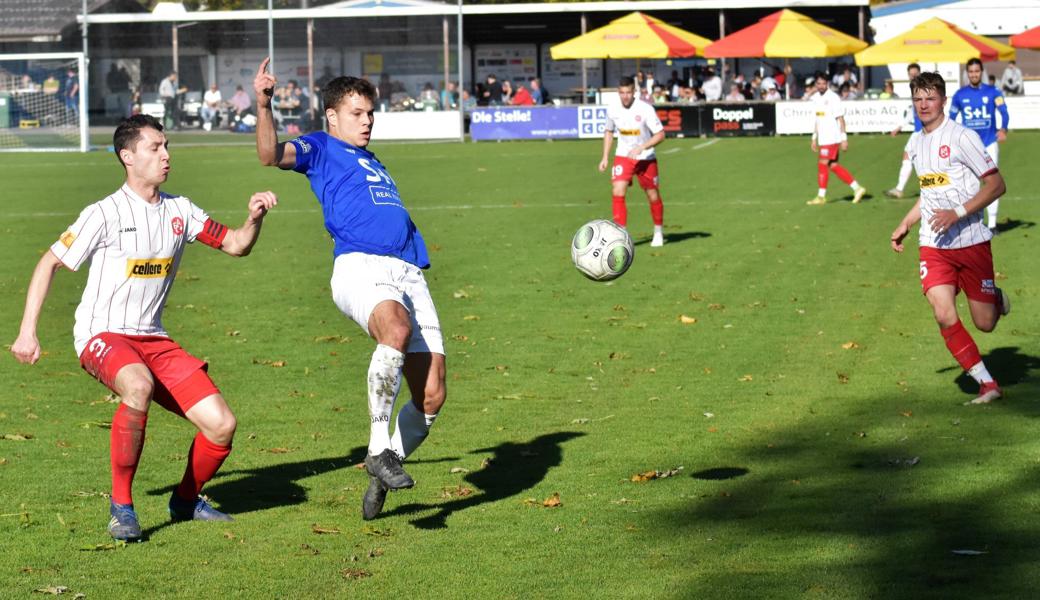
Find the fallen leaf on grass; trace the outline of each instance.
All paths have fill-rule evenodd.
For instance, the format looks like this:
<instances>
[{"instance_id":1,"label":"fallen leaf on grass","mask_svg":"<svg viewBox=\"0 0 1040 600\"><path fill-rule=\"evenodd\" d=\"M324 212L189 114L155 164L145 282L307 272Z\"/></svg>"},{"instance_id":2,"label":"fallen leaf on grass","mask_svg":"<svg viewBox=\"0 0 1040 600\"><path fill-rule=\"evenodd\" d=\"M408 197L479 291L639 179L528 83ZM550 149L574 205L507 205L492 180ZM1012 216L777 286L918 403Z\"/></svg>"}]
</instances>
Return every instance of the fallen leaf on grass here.
<instances>
[{"instance_id":1,"label":"fallen leaf on grass","mask_svg":"<svg viewBox=\"0 0 1040 600\"><path fill-rule=\"evenodd\" d=\"M358 580L371 576L371 573L363 569L355 568L345 568L340 571L341 576L345 579L350 580Z\"/></svg>"},{"instance_id":2,"label":"fallen leaf on grass","mask_svg":"<svg viewBox=\"0 0 1040 600\"><path fill-rule=\"evenodd\" d=\"M642 483L656 479L661 479L671 477L679 473L685 467L679 466L675 468L663 471L657 470L653 470L634 474L630 477L630 481Z\"/></svg>"},{"instance_id":3,"label":"fallen leaf on grass","mask_svg":"<svg viewBox=\"0 0 1040 600\"><path fill-rule=\"evenodd\" d=\"M465 473L469 473L469 470L463 467L454 467L450 469L450 473L452 474Z\"/></svg>"},{"instance_id":4,"label":"fallen leaf on grass","mask_svg":"<svg viewBox=\"0 0 1040 600\"><path fill-rule=\"evenodd\" d=\"M339 529L333 528L323 527L316 524L312 524L312 532L316 534L322 535L327 534L339 534L341 533Z\"/></svg>"},{"instance_id":5,"label":"fallen leaf on grass","mask_svg":"<svg viewBox=\"0 0 1040 600\"><path fill-rule=\"evenodd\" d=\"M79 547L80 551L94 552L103 551L109 551L122 548L126 546L126 542L120 541L116 541L118 542L90 545Z\"/></svg>"},{"instance_id":6,"label":"fallen leaf on grass","mask_svg":"<svg viewBox=\"0 0 1040 600\"><path fill-rule=\"evenodd\" d=\"M309 545L309 544L304 543L300 545L301 553L299 554L305 554L316 555L321 554L319 550Z\"/></svg>"},{"instance_id":7,"label":"fallen leaf on grass","mask_svg":"<svg viewBox=\"0 0 1040 600\"><path fill-rule=\"evenodd\" d=\"M697 323L697 319L694 317L692 317L684 314L679 316L679 321L683 324L693 324Z\"/></svg>"},{"instance_id":8,"label":"fallen leaf on grass","mask_svg":"<svg viewBox=\"0 0 1040 600\"><path fill-rule=\"evenodd\" d=\"M468 336L460 334L455 334L451 336L453 340L460 341L464 342L469 340Z\"/></svg>"},{"instance_id":9,"label":"fallen leaf on grass","mask_svg":"<svg viewBox=\"0 0 1040 600\"><path fill-rule=\"evenodd\" d=\"M543 501L542 504L543 507L553 508L562 506L562 503L560 499L560 495L557 491Z\"/></svg>"},{"instance_id":10,"label":"fallen leaf on grass","mask_svg":"<svg viewBox=\"0 0 1040 600\"><path fill-rule=\"evenodd\" d=\"M487 468L492 465L493 461L492 459L488 457L489 458L485 458L481 461L480 468L483 469Z\"/></svg>"},{"instance_id":11,"label":"fallen leaf on grass","mask_svg":"<svg viewBox=\"0 0 1040 600\"><path fill-rule=\"evenodd\" d=\"M836 373L839 384L848 384L849 382L849 376L846 374L840 373Z\"/></svg>"},{"instance_id":12,"label":"fallen leaf on grass","mask_svg":"<svg viewBox=\"0 0 1040 600\"><path fill-rule=\"evenodd\" d=\"M744 375L737 380L743 382L748 382L753 381L753 376L750 374L746 374Z\"/></svg>"},{"instance_id":13,"label":"fallen leaf on grass","mask_svg":"<svg viewBox=\"0 0 1040 600\"><path fill-rule=\"evenodd\" d=\"M623 497L619 499L611 501L612 504L620 505L624 505L631 504L633 501Z\"/></svg>"},{"instance_id":14,"label":"fallen leaf on grass","mask_svg":"<svg viewBox=\"0 0 1040 600\"><path fill-rule=\"evenodd\" d=\"M915 456L911 458L905 459L891 459L887 462L890 466L899 467L912 467L916 465L920 462L920 458Z\"/></svg>"},{"instance_id":15,"label":"fallen leaf on grass","mask_svg":"<svg viewBox=\"0 0 1040 600\"><path fill-rule=\"evenodd\" d=\"M283 360L273 361L266 359L257 359L252 359L252 364L270 366L276 368L281 368L286 366L287 362Z\"/></svg>"},{"instance_id":16,"label":"fallen leaf on grass","mask_svg":"<svg viewBox=\"0 0 1040 600\"><path fill-rule=\"evenodd\" d=\"M33 439L33 435L29 434L4 434L1 439L12 441L25 441Z\"/></svg>"},{"instance_id":17,"label":"fallen leaf on grass","mask_svg":"<svg viewBox=\"0 0 1040 600\"><path fill-rule=\"evenodd\" d=\"M461 289L456 291L453 294L453 298L458 299L462 299L467 298L470 296L469 295L465 290Z\"/></svg>"},{"instance_id":18,"label":"fallen leaf on grass","mask_svg":"<svg viewBox=\"0 0 1040 600\"><path fill-rule=\"evenodd\" d=\"M859 344L853 341L849 341L849 342L842 344L842 348L846 350L855 349L859 348Z\"/></svg>"},{"instance_id":19,"label":"fallen leaf on grass","mask_svg":"<svg viewBox=\"0 0 1040 600\"><path fill-rule=\"evenodd\" d=\"M47 586L49 587L34 589L33 592L38 593L53 595L60 595L68 592L68 588L65 586Z\"/></svg>"},{"instance_id":20,"label":"fallen leaf on grass","mask_svg":"<svg viewBox=\"0 0 1040 600\"><path fill-rule=\"evenodd\" d=\"M384 530L368 526L362 528L362 533L366 535L380 537L389 537L393 535L393 531L388 529Z\"/></svg>"},{"instance_id":21,"label":"fallen leaf on grass","mask_svg":"<svg viewBox=\"0 0 1040 600\"><path fill-rule=\"evenodd\" d=\"M912 417L913 414L912 411L906 411L899 413L904 417L908 417L906 418Z\"/></svg>"},{"instance_id":22,"label":"fallen leaf on grass","mask_svg":"<svg viewBox=\"0 0 1040 600\"><path fill-rule=\"evenodd\" d=\"M463 320L468 321L479 321L480 317L476 315L467 315L463 317Z\"/></svg>"},{"instance_id":23,"label":"fallen leaf on grass","mask_svg":"<svg viewBox=\"0 0 1040 600\"><path fill-rule=\"evenodd\" d=\"M726 308L723 304L713 303L708 305L709 310L722 310Z\"/></svg>"},{"instance_id":24,"label":"fallen leaf on grass","mask_svg":"<svg viewBox=\"0 0 1040 600\"><path fill-rule=\"evenodd\" d=\"M442 488L441 498L465 497L472 494L473 490L470 488L459 485L460 486Z\"/></svg>"},{"instance_id":25,"label":"fallen leaf on grass","mask_svg":"<svg viewBox=\"0 0 1040 600\"><path fill-rule=\"evenodd\" d=\"M293 452L296 449L292 449L283 447L277 447L273 448L265 449L265 451L270 453L277 454L284 454Z\"/></svg>"},{"instance_id":26,"label":"fallen leaf on grass","mask_svg":"<svg viewBox=\"0 0 1040 600\"><path fill-rule=\"evenodd\" d=\"M225 539L232 540L236 537L233 532L229 531L224 531L222 535Z\"/></svg>"}]
</instances>

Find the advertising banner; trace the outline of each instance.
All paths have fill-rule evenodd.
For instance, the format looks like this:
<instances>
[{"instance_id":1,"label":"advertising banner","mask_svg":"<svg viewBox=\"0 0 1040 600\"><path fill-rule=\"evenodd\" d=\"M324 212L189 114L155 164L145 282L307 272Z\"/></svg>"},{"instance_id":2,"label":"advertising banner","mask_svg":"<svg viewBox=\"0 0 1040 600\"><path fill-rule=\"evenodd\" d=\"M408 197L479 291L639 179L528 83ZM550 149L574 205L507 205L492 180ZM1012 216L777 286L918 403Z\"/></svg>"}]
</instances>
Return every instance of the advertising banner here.
<instances>
[{"instance_id":1,"label":"advertising banner","mask_svg":"<svg viewBox=\"0 0 1040 600\"><path fill-rule=\"evenodd\" d=\"M471 111L470 133L473 140L537 139L562 139L579 137L579 120L578 107L566 106L562 107L499 107L479 108ZM596 111L590 111L590 118L594 118ZM602 125L600 125L600 136L602 136ZM589 131L595 130L593 125Z\"/></svg>"},{"instance_id":2,"label":"advertising banner","mask_svg":"<svg viewBox=\"0 0 1040 600\"><path fill-rule=\"evenodd\" d=\"M894 100L859 100L842 102L842 106L845 110L846 132L851 133L887 133L901 127L906 131L912 131L914 126L906 121L912 106L908 98ZM814 131L815 117L812 103L805 101L785 101L776 103L776 129L778 134L810 134Z\"/></svg>"},{"instance_id":3,"label":"advertising banner","mask_svg":"<svg viewBox=\"0 0 1040 600\"><path fill-rule=\"evenodd\" d=\"M656 112L663 125L667 137L696 137L701 135L700 116L699 108L695 106L681 106L677 105L657 107Z\"/></svg>"},{"instance_id":4,"label":"advertising banner","mask_svg":"<svg viewBox=\"0 0 1040 600\"><path fill-rule=\"evenodd\" d=\"M707 104L701 106L701 128L704 134L718 136L765 136L774 135L777 129L776 108L775 103L729 103L723 104Z\"/></svg>"}]
</instances>

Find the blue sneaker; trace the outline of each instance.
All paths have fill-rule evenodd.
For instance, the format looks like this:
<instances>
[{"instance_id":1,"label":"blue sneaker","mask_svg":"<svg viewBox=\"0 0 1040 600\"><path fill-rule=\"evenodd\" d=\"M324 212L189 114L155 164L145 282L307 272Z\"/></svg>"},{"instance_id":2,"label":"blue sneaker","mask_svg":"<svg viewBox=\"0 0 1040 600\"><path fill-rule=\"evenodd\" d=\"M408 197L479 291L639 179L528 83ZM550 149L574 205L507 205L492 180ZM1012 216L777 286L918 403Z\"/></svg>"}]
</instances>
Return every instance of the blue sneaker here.
<instances>
[{"instance_id":1,"label":"blue sneaker","mask_svg":"<svg viewBox=\"0 0 1040 600\"><path fill-rule=\"evenodd\" d=\"M107 530L114 539L127 542L136 542L141 540L142 532L133 504L118 504L110 499L110 512L111 518L108 524Z\"/></svg>"},{"instance_id":2,"label":"blue sneaker","mask_svg":"<svg viewBox=\"0 0 1040 600\"><path fill-rule=\"evenodd\" d=\"M192 520L209 521L233 521L233 518L227 514L219 511L212 507L202 496L198 496L195 500L185 500L181 498L174 491L169 502L169 510L172 521L188 521Z\"/></svg>"}]
</instances>

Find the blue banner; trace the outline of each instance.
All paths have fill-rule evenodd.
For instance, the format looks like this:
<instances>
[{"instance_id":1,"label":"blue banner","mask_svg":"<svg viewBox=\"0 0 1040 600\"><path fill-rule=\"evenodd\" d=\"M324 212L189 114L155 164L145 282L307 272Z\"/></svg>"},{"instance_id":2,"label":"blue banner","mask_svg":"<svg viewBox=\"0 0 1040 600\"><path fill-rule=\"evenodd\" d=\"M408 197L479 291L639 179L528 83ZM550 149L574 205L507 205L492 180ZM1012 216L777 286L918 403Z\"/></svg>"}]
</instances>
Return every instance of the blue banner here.
<instances>
[{"instance_id":1,"label":"blue banner","mask_svg":"<svg viewBox=\"0 0 1040 600\"><path fill-rule=\"evenodd\" d=\"M559 139L579 137L578 116L578 107L572 106L562 107L491 107L474 109L470 115L470 135L473 140L533 139Z\"/></svg>"}]
</instances>

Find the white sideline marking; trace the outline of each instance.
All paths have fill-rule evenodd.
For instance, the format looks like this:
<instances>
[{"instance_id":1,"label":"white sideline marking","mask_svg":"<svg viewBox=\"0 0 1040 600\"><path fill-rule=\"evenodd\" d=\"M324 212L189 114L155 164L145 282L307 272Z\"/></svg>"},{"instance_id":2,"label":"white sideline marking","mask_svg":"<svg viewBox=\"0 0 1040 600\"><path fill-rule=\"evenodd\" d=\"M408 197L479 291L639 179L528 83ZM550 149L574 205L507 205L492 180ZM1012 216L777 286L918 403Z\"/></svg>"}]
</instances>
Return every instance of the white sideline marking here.
<instances>
[{"instance_id":1,"label":"white sideline marking","mask_svg":"<svg viewBox=\"0 0 1040 600\"><path fill-rule=\"evenodd\" d=\"M692 150L698 150L712 145L720 141L722 138L714 138L710 140L702 143L693 147Z\"/></svg>"}]
</instances>

